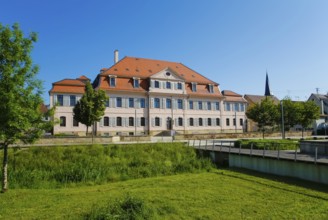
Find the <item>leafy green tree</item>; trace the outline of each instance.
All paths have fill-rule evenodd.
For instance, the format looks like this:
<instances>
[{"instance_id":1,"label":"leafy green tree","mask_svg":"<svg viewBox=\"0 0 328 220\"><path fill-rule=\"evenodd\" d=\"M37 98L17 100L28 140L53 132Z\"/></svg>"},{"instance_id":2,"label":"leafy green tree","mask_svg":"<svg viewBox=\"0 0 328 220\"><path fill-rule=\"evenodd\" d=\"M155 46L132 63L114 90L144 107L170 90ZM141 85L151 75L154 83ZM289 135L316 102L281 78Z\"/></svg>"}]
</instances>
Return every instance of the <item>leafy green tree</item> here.
<instances>
[{"instance_id":1,"label":"leafy green tree","mask_svg":"<svg viewBox=\"0 0 328 220\"><path fill-rule=\"evenodd\" d=\"M298 124L301 118L301 111L302 105L301 107L301 102L297 102L293 101L288 97L287 97L283 100L282 101L283 106L284 126L285 130L288 131L294 126ZM279 105L279 117L277 121L278 124L281 124L281 118L282 120L281 113L282 115L281 108L281 102Z\"/></svg>"},{"instance_id":2,"label":"leafy green tree","mask_svg":"<svg viewBox=\"0 0 328 220\"><path fill-rule=\"evenodd\" d=\"M23 143L32 143L39 138L47 130L53 125L43 120L43 115L41 111L41 105L43 101L41 97L42 93L42 84L40 80L36 79L36 75L38 71L38 67L32 64L32 60L30 54L34 43L37 39L37 35L32 32L29 37L25 37L18 24L14 24L11 28L0 24L0 113L0 144L3 149L2 186L2 192L7 191L8 187L8 146L22 140Z\"/></svg>"},{"instance_id":3,"label":"leafy green tree","mask_svg":"<svg viewBox=\"0 0 328 220\"><path fill-rule=\"evenodd\" d=\"M88 128L94 124L95 123L99 121L104 114L105 108L105 103L108 98L103 90L94 90L90 82L87 82L85 88L85 92L81 99L78 101L73 110L74 115L74 119L83 124L87 126L86 132L86 136L88 133ZM94 135L93 133L92 131L92 135Z\"/></svg>"},{"instance_id":4,"label":"leafy green tree","mask_svg":"<svg viewBox=\"0 0 328 220\"><path fill-rule=\"evenodd\" d=\"M316 105L314 101L307 101L300 104L300 114L301 116L298 122L302 127L302 138L304 134L304 129L309 127L313 121L319 118L320 116L320 107Z\"/></svg>"},{"instance_id":5,"label":"leafy green tree","mask_svg":"<svg viewBox=\"0 0 328 220\"><path fill-rule=\"evenodd\" d=\"M259 128L262 132L264 138L265 127L271 127L275 125L278 117L279 117L279 114L277 105L275 104L274 103L272 99L268 97L267 97L259 103L257 103L252 106L248 109L246 113L247 117L257 123Z\"/></svg>"}]
</instances>

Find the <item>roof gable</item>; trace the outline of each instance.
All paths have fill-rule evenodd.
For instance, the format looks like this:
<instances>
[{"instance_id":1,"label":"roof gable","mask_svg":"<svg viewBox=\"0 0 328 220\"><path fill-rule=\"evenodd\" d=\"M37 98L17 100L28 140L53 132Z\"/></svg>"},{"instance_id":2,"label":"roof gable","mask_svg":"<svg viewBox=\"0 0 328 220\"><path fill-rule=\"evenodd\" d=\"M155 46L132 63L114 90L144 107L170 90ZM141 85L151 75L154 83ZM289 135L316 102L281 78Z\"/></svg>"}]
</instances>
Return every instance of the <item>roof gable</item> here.
<instances>
[{"instance_id":1,"label":"roof gable","mask_svg":"<svg viewBox=\"0 0 328 220\"><path fill-rule=\"evenodd\" d=\"M171 80L184 81L184 78L177 73L173 70L171 68L167 67L168 68L165 68L157 73L154 74L149 77L152 78L168 80Z\"/></svg>"}]
</instances>

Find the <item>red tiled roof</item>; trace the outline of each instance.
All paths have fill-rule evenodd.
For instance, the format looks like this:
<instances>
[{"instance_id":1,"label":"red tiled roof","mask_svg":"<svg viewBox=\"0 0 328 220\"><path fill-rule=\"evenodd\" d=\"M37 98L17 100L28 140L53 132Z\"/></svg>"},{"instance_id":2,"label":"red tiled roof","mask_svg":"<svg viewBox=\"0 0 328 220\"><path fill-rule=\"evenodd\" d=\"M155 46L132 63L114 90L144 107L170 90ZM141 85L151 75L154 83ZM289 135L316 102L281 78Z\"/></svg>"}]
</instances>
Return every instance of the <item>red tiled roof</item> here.
<instances>
[{"instance_id":1,"label":"red tiled roof","mask_svg":"<svg viewBox=\"0 0 328 220\"><path fill-rule=\"evenodd\" d=\"M115 75L119 77L134 77L147 78L151 76L156 73L157 73L166 68L169 68L175 72L181 77L185 79L186 82L196 82L200 84L210 84L217 85L219 84L208 79L200 74L180 63L174 62L157 60L140 58L129 57L125 57L114 65L100 74L101 76Z\"/></svg>"},{"instance_id":2,"label":"red tiled roof","mask_svg":"<svg viewBox=\"0 0 328 220\"><path fill-rule=\"evenodd\" d=\"M241 95L229 90L223 90L222 93L224 96L229 96L242 97L242 95Z\"/></svg>"},{"instance_id":3,"label":"red tiled roof","mask_svg":"<svg viewBox=\"0 0 328 220\"><path fill-rule=\"evenodd\" d=\"M66 79L56 82L52 84L52 89L48 92L51 93L74 93L83 94L85 89L85 84L86 80L90 80L87 77L83 76L79 77L81 78L75 79Z\"/></svg>"}]
</instances>

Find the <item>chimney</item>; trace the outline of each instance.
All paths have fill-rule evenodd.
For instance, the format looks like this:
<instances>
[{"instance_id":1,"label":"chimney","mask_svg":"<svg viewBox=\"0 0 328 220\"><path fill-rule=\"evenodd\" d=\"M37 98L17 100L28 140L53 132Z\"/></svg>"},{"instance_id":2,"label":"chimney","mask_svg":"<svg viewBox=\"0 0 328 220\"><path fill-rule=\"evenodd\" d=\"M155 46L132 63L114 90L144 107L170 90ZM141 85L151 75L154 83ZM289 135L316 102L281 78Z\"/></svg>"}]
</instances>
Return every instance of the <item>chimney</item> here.
<instances>
[{"instance_id":1,"label":"chimney","mask_svg":"<svg viewBox=\"0 0 328 220\"><path fill-rule=\"evenodd\" d=\"M119 52L120 51L116 50L114 52L114 64L116 64L118 62L119 58Z\"/></svg>"}]
</instances>

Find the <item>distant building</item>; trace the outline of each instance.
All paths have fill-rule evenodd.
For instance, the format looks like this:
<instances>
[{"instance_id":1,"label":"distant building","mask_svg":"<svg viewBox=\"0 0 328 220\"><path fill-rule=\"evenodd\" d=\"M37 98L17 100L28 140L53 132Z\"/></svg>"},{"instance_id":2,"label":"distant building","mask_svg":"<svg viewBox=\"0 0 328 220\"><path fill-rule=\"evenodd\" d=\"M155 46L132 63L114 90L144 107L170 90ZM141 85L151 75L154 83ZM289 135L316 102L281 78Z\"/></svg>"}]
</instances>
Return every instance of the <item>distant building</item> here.
<instances>
[{"instance_id":1,"label":"distant building","mask_svg":"<svg viewBox=\"0 0 328 220\"><path fill-rule=\"evenodd\" d=\"M319 119L315 121L313 126L315 134L316 134L317 129L325 129L327 125L328 119L328 93L327 95L317 94L311 94L309 98L308 97L308 101L314 101L320 108L320 117Z\"/></svg>"},{"instance_id":2,"label":"distant building","mask_svg":"<svg viewBox=\"0 0 328 220\"><path fill-rule=\"evenodd\" d=\"M104 90L109 97L106 106L105 114L96 127L97 134L106 136L121 135L159 135L172 130L179 133L187 134L233 132L242 132L244 129L246 102L241 95L228 91L222 94L218 84L186 66L181 63L141 58L128 57L118 60L118 51L114 52L114 65L107 69L102 69L93 82L94 88ZM49 91L51 107L57 103L55 117L60 119L60 124L54 126L54 134L67 133L83 135L86 127L74 121L72 110L76 103L83 96L85 83L89 79L83 76L76 79L66 79L53 83L53 88Z\"/></svg>"}]
</instances>

